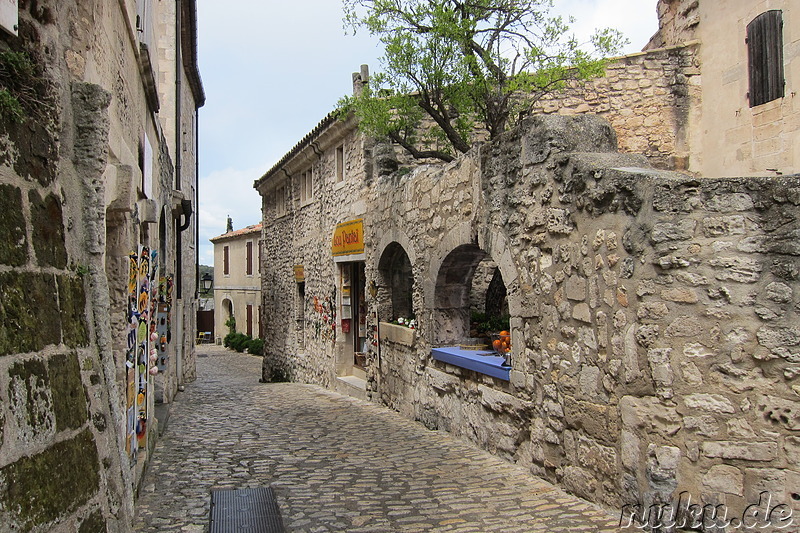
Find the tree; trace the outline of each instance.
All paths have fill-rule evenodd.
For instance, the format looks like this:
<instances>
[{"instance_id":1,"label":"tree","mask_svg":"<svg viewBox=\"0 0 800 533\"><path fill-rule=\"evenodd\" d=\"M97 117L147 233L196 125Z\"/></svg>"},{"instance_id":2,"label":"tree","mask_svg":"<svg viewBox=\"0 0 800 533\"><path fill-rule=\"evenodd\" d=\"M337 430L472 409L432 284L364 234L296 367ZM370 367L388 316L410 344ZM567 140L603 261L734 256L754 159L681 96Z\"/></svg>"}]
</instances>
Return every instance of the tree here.
<instances>
[{"instance_id":1,"label":"tree","mask_svg":"<svg viewBox=\"0 0 800 533\"><path fill-rule=\"evenodd\" d=\"M388 138L404 147L414 157L453 160L455 152L468 151L476 127L485 128L490 138L495 138L525 115L543 95L563 87L569 80L583 80L603 73L606 57L619 51L626 42L616 30L598 30L590 39L591 52L584 49L569 32L569 21L548 15L553 0L344 0L345 25L356 31L362 27L379 37L386 50L382 60L384 71L373 76L361 93L339 100L341 114L354 112L358 117L361 130L377 137ZM420 127L426 117L430 122Z\"/></svg>"}]
</instances>

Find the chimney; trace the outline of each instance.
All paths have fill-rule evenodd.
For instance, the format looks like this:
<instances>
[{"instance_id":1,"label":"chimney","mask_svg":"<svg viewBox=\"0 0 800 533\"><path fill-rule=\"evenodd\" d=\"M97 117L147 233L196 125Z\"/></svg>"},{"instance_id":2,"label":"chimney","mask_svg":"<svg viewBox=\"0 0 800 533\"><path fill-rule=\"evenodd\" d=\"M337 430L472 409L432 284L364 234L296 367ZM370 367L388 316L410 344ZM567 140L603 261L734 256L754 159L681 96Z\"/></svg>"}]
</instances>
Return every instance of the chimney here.
<instances>
[{"instance_id":1,"label":"chimney","mask_svg":"<svg viewBox=\"0 0 800 533\"><path fill-rule=\"evenodd\" d=\"M227 219L226 233L232 232L233 230L233 225L232 220L230 216L228 216Z\"/></svg>"},{"instance_id":2,"label":"chimney","mask_svg":"<svg viewBox=\"0 0 800 533\"><path fill-rule=\"evenodd\" d=\"M352 73L353 85L353 96L360 96L363 91L363 87L368 83L369 79L369 72L368 65L361 65L360 72Z\"/></svg>"}]
</instances>

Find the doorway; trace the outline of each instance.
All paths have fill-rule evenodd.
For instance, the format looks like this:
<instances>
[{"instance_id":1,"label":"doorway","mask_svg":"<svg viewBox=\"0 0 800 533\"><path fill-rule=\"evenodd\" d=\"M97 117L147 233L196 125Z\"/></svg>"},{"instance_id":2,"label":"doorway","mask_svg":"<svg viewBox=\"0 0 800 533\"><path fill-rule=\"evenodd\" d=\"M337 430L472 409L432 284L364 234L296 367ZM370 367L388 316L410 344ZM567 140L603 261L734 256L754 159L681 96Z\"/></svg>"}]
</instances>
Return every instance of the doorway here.
<instances>
[{"instance_id":1,"label":"doorway","mask_svg":"<svg viewBox=\"0 0 800 533\"><path fill-rule=\"evenodd\" d=\"M366 365L366 353L367 349L366 328L365 269L365 262L353 263L353 292L352 296L353 308L353 324L354 328L353 341L354 359L353 363L355 367L364 370Z\"/></svg>"},{"instance_id":2,"label":"doorway","mask_svg":"<svg viewBox=\"0 0 800 533\"><path fill-rule=\"evenodd\" d=\"M364 372L366 364L367 338L366 331L366 303L365 262L350 262L341 264L341 325L344 338L345 355L349 360L345 364L353 367L353 374L359 374L358 370Z\"/></svg>"}]
</instances>

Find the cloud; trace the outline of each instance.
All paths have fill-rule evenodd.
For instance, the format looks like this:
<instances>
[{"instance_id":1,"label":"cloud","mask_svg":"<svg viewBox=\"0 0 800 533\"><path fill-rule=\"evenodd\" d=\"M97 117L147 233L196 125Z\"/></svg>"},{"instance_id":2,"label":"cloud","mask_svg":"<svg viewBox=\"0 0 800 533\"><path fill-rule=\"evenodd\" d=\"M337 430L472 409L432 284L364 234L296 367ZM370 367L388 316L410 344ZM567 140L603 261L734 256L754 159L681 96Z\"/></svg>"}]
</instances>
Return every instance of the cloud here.
<instances>
[{"instance_id":1,"label":"cloud","mask_svg":"<svg viewBox=\"0 0 800 533\"><path fill-rule=\"evenodd\" d=\"M228 215L232 218L235 229L259 223L261 219L261 197L253 187L253 183L265 173L269 166L265 164L258 167L243 170L230 168L213 172L199 179L199 248L200 264L213 265L213 246L208 239L225 233Z\"/></svg>"}]
</instances>

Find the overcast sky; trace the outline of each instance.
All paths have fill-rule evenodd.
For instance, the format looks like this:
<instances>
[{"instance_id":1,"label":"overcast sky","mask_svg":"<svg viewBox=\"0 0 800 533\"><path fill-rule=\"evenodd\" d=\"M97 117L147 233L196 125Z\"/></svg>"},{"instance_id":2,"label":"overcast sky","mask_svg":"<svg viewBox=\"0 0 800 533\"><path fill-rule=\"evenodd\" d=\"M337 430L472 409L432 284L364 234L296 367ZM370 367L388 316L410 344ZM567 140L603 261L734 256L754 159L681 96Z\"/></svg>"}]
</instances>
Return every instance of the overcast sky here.
<instances>
[{"instance_id":1,"label":"overcast sky","mask_svg":"<svg viewBox=\"0 0 800 533\"><path fill-rule=\"evenodd\" d=\"M213 265L213 248L208 239L225 232L227 215L231 215L235 229L258 223L260 219L260 197L252 185L331 111L340 97L352 92L352 73L358 71L361 64L368 64L372 72L379 70L380 51L376 40L363 33L346 35L342 25L341 0L296 0L292 1L258 0L198 0L198 60L207 100L199 115L200 156L199 203L200 264ZM621 31L631 41L625 53L638 52L657 29L656 0L555 0L557 13L573 15L576 19L573 29L579 37L589 35L593 28L612 27Z\"/></svg>"}]
</instances>

